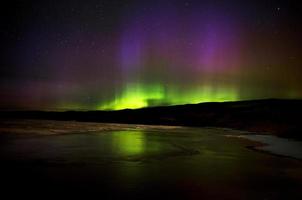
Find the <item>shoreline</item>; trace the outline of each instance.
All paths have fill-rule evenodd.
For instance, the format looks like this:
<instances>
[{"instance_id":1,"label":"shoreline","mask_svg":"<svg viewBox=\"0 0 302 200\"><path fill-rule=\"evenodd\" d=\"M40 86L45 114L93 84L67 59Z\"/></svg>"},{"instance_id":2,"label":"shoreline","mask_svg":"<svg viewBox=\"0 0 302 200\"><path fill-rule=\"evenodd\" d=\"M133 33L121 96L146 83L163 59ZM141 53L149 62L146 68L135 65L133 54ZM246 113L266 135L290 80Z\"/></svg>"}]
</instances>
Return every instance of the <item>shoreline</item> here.
<instances>
[{"instance_id":1,"label":"shoreline","mask_svg":"<svg viewBox=\"0 0 302 200\"><path fill-rule=\"evenodd\" d=\"M251 135L253 134L250 134L246 135L237 135L239 136L233 135L234 136L229 135L228 137L233 137L255 142L255 144L246 146L246 148L259 152L268 154L279 157L286 158L294 159L300 161L302 161L302 152L301 154L297 154L297 152L301 149L302 151L302 142L298 140L279 137L275 135L261 134ZM289 149L282 151L281 152L275 149L276 147L281 148L279 147L281 143L284 144L288 144L286 145L291 146ZM271 138L266 138L266 141L265 141L256 137L264 137L269 137ZM292 145L295 144L297 145Z\"/></svg>"},{"instance_id":2,"label":"shoreline","mask_svg":"<svg viewBox=\"0 0 302 200\"><path fill-rule=\"evenodd\" d=\"M0 111L0 120L30 119L66 121L91 122L104 123L129 124L154 125L171 126L200 127L211 127L228 128L258 133L262 133L266 132L270 134L285 138L291 138L302 141L302 127L301 129L302 119L300 116L302 112L302 100L269 99L257 100L230 102L217 102L193 104L156 107L152 107L132 110L130 109L114 111L67 111L63 112L49 111Z\"/></svg>"}]
</instances>

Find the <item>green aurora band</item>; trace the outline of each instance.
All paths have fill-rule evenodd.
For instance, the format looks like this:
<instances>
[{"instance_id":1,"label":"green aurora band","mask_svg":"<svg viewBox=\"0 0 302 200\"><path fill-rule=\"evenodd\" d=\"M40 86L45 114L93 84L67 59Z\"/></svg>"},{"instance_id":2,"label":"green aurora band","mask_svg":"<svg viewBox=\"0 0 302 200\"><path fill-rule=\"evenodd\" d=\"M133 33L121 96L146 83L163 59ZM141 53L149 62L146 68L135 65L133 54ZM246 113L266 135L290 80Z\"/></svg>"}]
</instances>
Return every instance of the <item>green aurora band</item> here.
<instances>
[{"instance_id":1,"label":"green aurora band","mask_svg":"<svg viewBox=\"0 0 302 200\"><path fill-rule=\"evenodd\" d=\"M129 84L122 93L113 100L109 102L100 104L97 109L102 110L113 110L130 109L134 109L153 106L168 105L187 104L191 104L205 102L214 102L235 101L239 99L235 88L229 87L222 87L216 88L210 85L184 91L182 89L181 91L174 88L170 89L166 89L163 85L159 84Z\"/></svg>"}]
</instances>

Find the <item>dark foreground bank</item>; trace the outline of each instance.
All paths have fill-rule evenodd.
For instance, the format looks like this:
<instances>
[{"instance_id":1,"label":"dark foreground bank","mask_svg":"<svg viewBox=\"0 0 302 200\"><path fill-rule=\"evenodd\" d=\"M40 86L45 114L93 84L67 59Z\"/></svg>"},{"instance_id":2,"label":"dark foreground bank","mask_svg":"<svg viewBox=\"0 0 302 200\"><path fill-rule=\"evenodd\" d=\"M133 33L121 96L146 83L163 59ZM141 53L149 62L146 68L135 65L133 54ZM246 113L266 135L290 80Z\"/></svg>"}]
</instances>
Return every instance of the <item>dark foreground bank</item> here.
<instances>
[{"instance_id":1,"label":"dark foreground bank","mask_svg":"<svg viewBox=\"0 0 302 200\"><path fill-rule=\"evenodd\" d=\"M239 137L248 133L229 129L200 128L169 126L157 126L95 123L63 121L27 120L11 120L2 123L2 128L0 132L0 160L1 194L4 199L79 199L161 199L208 199L245 200L264 199L276 200L287 199L301 199L302 164L300 160L282 157L253 150L245 147L258 145L258 143Z\"/></svg>"},{"instance_id":2,"label":"dark foreground bank","mask_svg":"<svg viewBox=\"0 0 302 200\"><path fill-rule=\"evenodd\" d=\"M121 123L134 124L174 125L202 127L224 127L263 133L269 133L283 137L302 139L302 130L301 126L302 122L302 100L290 100L269 99L265 100L257 100L233 102L215 103L206 103L172 106L146 108L133 110L129 109L117 111L78 111L56 112L30 111L1 112L0 117L4 119L14 118L31 119L66 120L97 122Z\"/></svg>"}]
</instances>

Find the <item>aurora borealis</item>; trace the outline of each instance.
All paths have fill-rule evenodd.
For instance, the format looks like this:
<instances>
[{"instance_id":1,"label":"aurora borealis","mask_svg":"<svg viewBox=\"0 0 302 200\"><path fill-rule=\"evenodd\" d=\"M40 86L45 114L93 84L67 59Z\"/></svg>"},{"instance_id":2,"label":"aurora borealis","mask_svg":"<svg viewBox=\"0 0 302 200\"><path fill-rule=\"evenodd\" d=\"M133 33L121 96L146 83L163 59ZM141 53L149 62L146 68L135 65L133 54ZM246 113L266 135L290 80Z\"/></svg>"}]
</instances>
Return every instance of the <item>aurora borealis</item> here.
<instances>
[{"instance_id":1,"label":"aurora borealis","mask_svg":"<svg viewBox=\"0 0 302 200\"><path fill-rule=\"evenodd\" d=\"M55 3L50 1L13 1L2 9L4 26L1 32L2 51L0 87L1 91L0 109L80 110L115 110L119 109L218 101L233 101L249 99L274 98L302 98L301 24L302 10L299 1L220 1L216 0L202 1L187 0L151 1L119 0L105 1L60 1Z\"/></svg>"}]
</instances>

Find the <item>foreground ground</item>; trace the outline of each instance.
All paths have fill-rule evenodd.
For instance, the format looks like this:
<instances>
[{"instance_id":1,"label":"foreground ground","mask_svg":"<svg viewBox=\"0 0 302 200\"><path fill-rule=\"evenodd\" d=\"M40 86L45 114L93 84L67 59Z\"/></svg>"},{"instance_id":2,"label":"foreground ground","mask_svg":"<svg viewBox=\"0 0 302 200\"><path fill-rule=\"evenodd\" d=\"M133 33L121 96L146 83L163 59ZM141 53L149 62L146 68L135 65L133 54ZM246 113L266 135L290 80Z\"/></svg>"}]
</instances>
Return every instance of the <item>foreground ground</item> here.
<instances>
[{"instance_id":1,"label":"foreground ground","mask_svg":"<svg viewBox=\"0 0 302 200\"><path fill-rule=\"evenodd\" d=\"M248 133L227 129L203 128L191 128L172 126L157 126L106 124L93 123L31 120L23 120L11 121L1 121L0 135L1 139L0 151L1 159L0 171L2 195L9 195L13 197L54 198L63 197L92 197L100 199L124 199L128 198L137 199L277 199L301 199L302 179L302 161L295 159L278 156L253 150L247 147L256 146L261 144L237 137Z\"/></svg>"}]
</instances>

